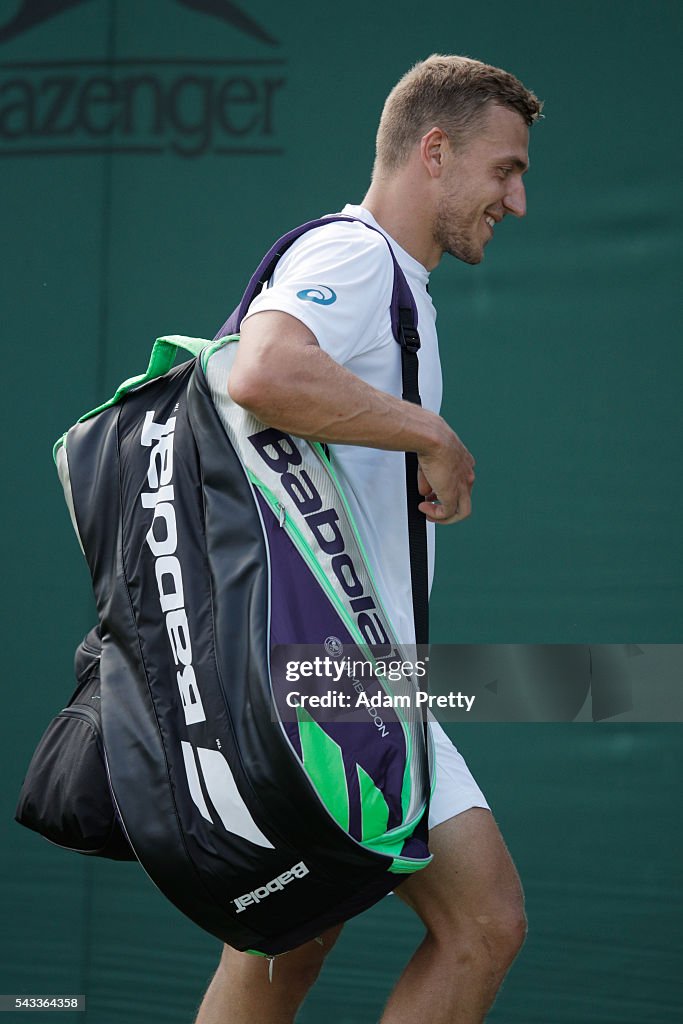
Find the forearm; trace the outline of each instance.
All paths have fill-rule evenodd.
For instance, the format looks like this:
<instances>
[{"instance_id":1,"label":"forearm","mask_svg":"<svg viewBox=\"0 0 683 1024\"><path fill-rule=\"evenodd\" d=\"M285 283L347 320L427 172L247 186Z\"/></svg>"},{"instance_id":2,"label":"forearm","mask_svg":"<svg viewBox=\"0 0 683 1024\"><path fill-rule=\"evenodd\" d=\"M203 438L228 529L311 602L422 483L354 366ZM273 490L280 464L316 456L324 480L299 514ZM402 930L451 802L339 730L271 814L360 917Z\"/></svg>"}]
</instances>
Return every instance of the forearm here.
<instances>
[{"instance_id":1,"label":"forearm","mask_svg":"<svg viewBox=\"0 0 683 1024\"><path fill-rule=\"evenodd\" d=\"M374 388L338 364L317 345L312 335L308 344L301 344L301 325L289 325L290 317L271 324L258 323L259 315L251 318L244 323L240 350L229 383L231 397L265 423L297 436L329 443L356 445L392 450L422 452L445 443L452 431L438 415ZM278 331L276 343L270 336L271 328ZM276 344L277 360L272 357Z\"/></svg>"},{"instance_id":2,"label":"forearm","mask_svg":"<svg viewBox=\"0 0 683 1024\"><path fill-rule=\"evenodd\" d=\"M246 319L242 327L240 344L228 383L231 397L263 422L298 437L329 443L356 445L395 451L415 451L418 455L418 489L425 500L418 507L432 522L457 522L470 514L474 461L456 434L441 417L430 411L374 388L338 364L319 347L314 336L303 323L283 312L264 311Z\"/></svg>"}]
</instances>

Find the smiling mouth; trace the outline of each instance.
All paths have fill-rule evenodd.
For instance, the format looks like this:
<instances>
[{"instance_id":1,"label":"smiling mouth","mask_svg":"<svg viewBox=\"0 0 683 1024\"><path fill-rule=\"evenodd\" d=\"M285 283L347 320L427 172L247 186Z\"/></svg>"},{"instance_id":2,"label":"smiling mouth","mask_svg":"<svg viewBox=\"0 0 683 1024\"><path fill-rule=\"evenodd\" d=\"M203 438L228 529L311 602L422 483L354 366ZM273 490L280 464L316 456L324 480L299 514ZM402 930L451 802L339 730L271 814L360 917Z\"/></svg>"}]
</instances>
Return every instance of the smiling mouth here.
<instances>
[{"instance_id":1,"label":"smiling mouth","mask_svg":"<svg viewBox=\"0 0 683 1024\"><path fill-rule=\"evenodd\" d=\"M485 215L484 219L487 225L490 229L492 234L493 234L495 223L496 223L493 217L489 215Z\"/></svg>"}]
</instances>

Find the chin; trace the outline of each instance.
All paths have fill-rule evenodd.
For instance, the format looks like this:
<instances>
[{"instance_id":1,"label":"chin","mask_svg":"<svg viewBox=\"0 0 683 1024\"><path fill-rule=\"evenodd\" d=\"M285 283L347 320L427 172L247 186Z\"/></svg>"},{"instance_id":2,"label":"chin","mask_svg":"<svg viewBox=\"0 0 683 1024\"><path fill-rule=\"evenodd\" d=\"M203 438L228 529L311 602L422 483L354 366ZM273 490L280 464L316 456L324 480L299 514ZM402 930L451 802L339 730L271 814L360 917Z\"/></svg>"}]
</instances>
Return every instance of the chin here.
<instances>
[{"instance_id":1,"label":"chin","mask_svg":"<svg viewBox=\"0 0 683 1024\"><path fill-rule=\"evenodd\" d=\"M453 250L448 253L460 261L470 265L477 265L482 262L484 255L483 249L476 253L470 250L461 250L457 251Z\"/></svg>"}]
</instances>

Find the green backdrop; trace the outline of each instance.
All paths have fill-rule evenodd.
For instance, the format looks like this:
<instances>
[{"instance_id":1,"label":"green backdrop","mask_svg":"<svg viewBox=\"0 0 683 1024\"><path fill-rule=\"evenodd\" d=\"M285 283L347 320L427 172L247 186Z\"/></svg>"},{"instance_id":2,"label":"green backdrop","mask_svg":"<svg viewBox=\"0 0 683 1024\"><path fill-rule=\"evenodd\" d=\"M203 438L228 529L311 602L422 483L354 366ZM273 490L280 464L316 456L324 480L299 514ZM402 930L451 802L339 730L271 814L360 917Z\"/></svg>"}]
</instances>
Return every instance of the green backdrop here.
<instances>
[{"instance_id":1,"label":"green backdrop","mask_svg":"<svg viewBox=\"0 0 683 1024\"><path fill-rule=\"evenodd\" d=\"M362 198L368 182L376 122L387 91L412 62L433 52L462 52L513 70L546 101L546 118L532 133L527 220L505 222L478 269L447 260L432 276L446 381L444 413L477 457L476 513L465 525L442 529L433 607L434 639L462 643L677 643L681 640L680 273L680 60L682 6L672 0L562 0L416 5L401 0L331 4L253 0L240 21L201 12L202 4L172 0L75 0L41 21L52 4L11 0L0 5L0 147L4 360L3 642L7 728L3 744L0 993L85 992L92 1024L189 1021L218 954L218 944L179 916L134 866L90 862L49 847L11 822L17 792L33 747L48 720L71 693L71 653L93 618L88 577L69 524L49 452L56 436L144 364L153 339L164 332L212 337L271 239L294 224ZM659 1024L681 1020L681 726L603 725L449 725L491 801L527 887L531 935L489 1019L523 1024ZM372 1021L421 930L392 897L348 926L300 1020Z\"/></svg>"}]
</instances>

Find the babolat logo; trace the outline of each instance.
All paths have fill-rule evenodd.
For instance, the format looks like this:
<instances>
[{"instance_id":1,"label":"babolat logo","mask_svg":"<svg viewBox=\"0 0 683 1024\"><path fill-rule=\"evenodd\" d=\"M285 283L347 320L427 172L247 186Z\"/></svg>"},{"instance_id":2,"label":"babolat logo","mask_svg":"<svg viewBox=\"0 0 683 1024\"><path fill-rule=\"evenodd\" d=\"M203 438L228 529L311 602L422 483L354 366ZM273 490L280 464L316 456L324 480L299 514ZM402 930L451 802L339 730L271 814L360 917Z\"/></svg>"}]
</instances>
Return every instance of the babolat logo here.
<instances>
[{"instance_id":1,"label":"babolat logo","mask_svg":"<svg viewBox=\"0 0 683 1024\"><path fill-rule=\"evenodd\" d=\"M174 55L131 57L110 54L103 58L38 61L5 61L0 63L0 156L68 155L112 153L146 156L173 153L189 158L211 153L217 155L279 155L284 152L277 133L278 99L286 81L283 72L286 62L280 57L264 56L214 59L206 56ZM178 6L215 19L269 48L278 47L278 41L239 6L226 0L168 0L169 14ZM0 25L0 44L6 43L59 16L77 18L73 8L81 7L87 0L25 0L11 18Z\"/></svg>"},{"instance_id":2,"label":"babolat logo","mask_svg":"<svg viewBox=\"0 0 683 1024\"><path fill-rule=\"evenodd\" d=\"M302 468L302 456L291 436L274 428L267 428L247 438L265 464L280 477L280 482L309 531L314 542L321 552L330 557L332 572L349 601L349 605L356 616L357 625L367 644L372 648L389 646L389 641L372 596L366 593L353 561L346 548L339 515L334 507L324 508L322 498L306 470Z\"/></svg>"},{"instance_id":3,"label":"babolat logo","mask_svg":"<svg viewBox=\"0 0 683 1024\"><path fill-rule=\"evenodd\" d=\"M148 411L143 424L140 444L145 447L151 447L147 480L150 490L141 493L142 508L155 510L145 540L154 558L154 567L160 608L165 618L166 629L175 665L180 667L176 675L186 725L205 721L205 715L193 665L193 652L185 604L182 566L177 556L178 534L174 500L173 471L173 447L176 419L173 415L163 424L154 421L154 411Z\"/></svg>"},{"instance_id":4,"label":"babolat logo","mask_svg":"<svg viewBox=\"0 0 683 1024\"><path fill-rule=\"evenodd\" d=\"M283 890L286 885L297 879L301 879L308 874L309 870L303 861L296 864L291 868L265 884L230 901L235 905L236 913L241 913L248 907L259 903L272 894Z\"/></svg>"},{"instance_id":5,"label":"babolat logo","mask_svg":"<svg viewBox=\"0 0 683 1024\"><path fill-rule=\"evenodd\" d=\"M179 533L175 502L174 467L174 442L177 416L172 415L164 422L158 422L153 411L147 411L141 431L140 444L150 450L146 478L149 489L139 495L143 510L153 509L152 521L145 534L145 541L152 555L156 593L176 671L176 680L187 734L199 732L207 719L194 666L194 657L190 626L186 609L184 571L178 555ZM203 818L214 826L219 818L226 830L259 847L274 849L273 845L258 826L242 796L229 764L220 749L193 744L189 739L179 739L189 796ZM151 605L149 611L153 620Z\"/></svg>"}]
</instances>

